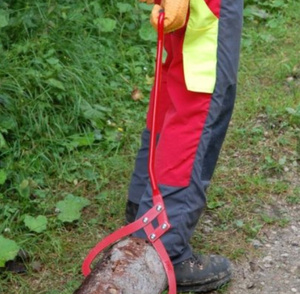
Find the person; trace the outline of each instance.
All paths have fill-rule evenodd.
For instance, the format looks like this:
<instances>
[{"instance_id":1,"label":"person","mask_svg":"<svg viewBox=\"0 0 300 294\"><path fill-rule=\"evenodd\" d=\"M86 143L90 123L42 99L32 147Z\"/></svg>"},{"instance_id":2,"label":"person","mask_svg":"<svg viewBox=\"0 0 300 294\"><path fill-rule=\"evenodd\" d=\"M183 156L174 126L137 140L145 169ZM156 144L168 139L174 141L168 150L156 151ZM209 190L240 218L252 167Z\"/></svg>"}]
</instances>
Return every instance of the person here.
<instances>
[{"instance_id":1,"label":"person","mask_svg":"<svg viewBox=\"0 0 300 294\"><path fill-rule=\"evenodd\" d=\"M163 8L165 12L165 49L168 54L163 65L161 99L157 119L159 137L156 149L155 170L160 190L164 200L168 217L172 227L161 239L173 263L177 283L178 291L208 292L217 288L231 280L231 264L227 258L215 255L203 255L194 253L189 242L206 202L206 191L210 183L224 138L230 121L235 101L242 23L243 1L239 0L139 0L151 4L155 3L151 16L151 24L156 28L159 10ZM140 217L152 207L152 196L148 173L148 156L152 114L151 103L150 104L147 117L146 127L142 134L141 141L129 187L125 214L128 224ZM141 229L133 235L142 238L147 238ZM150 96L150 102L153 97L153 91Z\"/></svg>"}]
</instances>

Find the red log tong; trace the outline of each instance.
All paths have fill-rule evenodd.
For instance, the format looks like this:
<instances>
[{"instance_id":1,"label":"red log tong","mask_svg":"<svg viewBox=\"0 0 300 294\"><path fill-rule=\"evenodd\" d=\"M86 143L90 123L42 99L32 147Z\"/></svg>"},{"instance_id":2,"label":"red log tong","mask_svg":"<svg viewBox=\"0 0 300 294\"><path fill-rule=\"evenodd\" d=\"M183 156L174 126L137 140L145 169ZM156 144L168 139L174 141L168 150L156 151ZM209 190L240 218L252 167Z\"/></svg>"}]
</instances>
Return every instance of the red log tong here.
<instances>
[{"instance_id":1,"label":"red log tong","mask_svg":"<svg viewBox=\"0 0 300 294\"><path fill-rule=\"evenodd\" d=\"M176 294L176 280L173 265L165 248L160 238L164 234L171 228L167 215L163 199L158 186L154 169L155 157L155 152L157 132L156 120L157 116L158 104L160 98L162 71L162 62L164 38L164 18L165 14L162 10L159 15L158 26L157 51L156 59L155 76L154 86L153 113L150 139L148 168L149 172L150 181L152 189L153 207L141 217L132 223L121 228L106 237L101 241L89 252L82 265L82 271L85 277L91 273L90 265L99 253L117 241L143 228L149 241L156 250L162 262L167 275L169 287L169 294ZM154 227L152 223L156 218L158 226Z\"/></svg>"}]
</instances>

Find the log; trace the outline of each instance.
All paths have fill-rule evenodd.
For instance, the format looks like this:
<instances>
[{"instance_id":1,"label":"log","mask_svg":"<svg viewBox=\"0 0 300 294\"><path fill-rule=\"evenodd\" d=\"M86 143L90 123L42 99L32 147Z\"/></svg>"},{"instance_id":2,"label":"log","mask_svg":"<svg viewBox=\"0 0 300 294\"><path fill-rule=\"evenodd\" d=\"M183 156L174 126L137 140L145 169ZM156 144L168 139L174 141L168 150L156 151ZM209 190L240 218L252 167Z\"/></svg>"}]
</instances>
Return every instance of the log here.
<instances>
[{"instance_id":1,"label":"log","mask_svg":"<svg viewBox=\"0 0 300 294\"><path fill-rule=\"evenodd\" d=\"M87 276L79 288L73 294L161 294L167 287L167 277L163 266L157 253L150 243L144 240L132 237L130 237L115 244L109 251L105 252L103 258L97 263L89 276Z\"/></svg>"}]
</instances>

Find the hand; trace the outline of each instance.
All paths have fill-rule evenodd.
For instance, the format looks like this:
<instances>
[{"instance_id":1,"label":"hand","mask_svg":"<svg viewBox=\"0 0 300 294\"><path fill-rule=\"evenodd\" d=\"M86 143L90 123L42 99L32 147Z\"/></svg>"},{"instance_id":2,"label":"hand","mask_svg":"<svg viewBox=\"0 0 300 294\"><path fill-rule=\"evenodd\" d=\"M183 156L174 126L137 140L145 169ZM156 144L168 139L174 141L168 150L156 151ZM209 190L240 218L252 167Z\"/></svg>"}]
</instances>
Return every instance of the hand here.
<instances>
[{"instance_id":1,"label":"hand","mask_svg":"<svg viewBox=\"0 0 300 294\"><path fill-rule=\"evenodd\" d=\"M156 4L153 8L150 19L152 25L157 29L158 23L158 17L161 9L164 9L165 13L164 28L164 32L167 33L174 31L183 27L186 21L189 5L189 0L162 0L160 5ZM149 1L151 0L146 0Z\"/></svg>"}]
</instances>

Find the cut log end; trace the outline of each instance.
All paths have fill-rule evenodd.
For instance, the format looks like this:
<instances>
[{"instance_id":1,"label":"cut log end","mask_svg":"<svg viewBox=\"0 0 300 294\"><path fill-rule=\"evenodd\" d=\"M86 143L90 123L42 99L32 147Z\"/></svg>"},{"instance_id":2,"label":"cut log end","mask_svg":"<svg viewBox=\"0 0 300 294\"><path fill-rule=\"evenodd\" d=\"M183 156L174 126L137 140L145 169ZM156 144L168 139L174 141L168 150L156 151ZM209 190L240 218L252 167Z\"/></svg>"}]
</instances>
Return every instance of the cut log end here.
<instances>
[{"instance_id":1,"label":"cut log end","mask_svg":"<svg viewBox=\"0 0 300 294\"><path fill-rule=\"evenodd\" d=\"M84 280L82 284L73 294L158 294L163 292L167 286L167 277L160 259L154 248L146 240L130 237L115 244L110 250L105 253L103 257L96 265L89 276Z\"/></svg>"}]
</instances>

